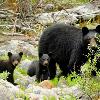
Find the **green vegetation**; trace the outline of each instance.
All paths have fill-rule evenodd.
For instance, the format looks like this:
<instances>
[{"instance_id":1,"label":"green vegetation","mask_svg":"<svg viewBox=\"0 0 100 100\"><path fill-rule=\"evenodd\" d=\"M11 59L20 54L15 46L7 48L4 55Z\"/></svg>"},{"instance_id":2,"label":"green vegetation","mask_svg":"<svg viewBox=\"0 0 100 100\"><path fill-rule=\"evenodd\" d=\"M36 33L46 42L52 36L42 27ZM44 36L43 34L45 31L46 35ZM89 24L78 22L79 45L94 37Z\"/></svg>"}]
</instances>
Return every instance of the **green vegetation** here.
<instances>
[{"instance_id":1,"label":"green vegetation","mask_svg":"<svg viewBox=\"0 0 100 100\"><path fill-rule=\"evenodd\" d=\"M7 54L2 55L0 56L0 60L7 60L8 58Z\"/></svg>"},{"instance_id":2,"label":"green vegetation","mask_svg":"<svg viewBox=\"0 0 100 100\"><path fill-rule=\"evenodd\" d=\"M73 86L79 84L79 83L82 79L82 77L77 75L74 71L72 74L71 74L66 78L65 79L68 86Z\"/></svg>"},{"instance_id":3,"label":"green vegetation","mask_svg":"<svg viewBox=\"0 0 100 100\"><path fill-rule=\"evenodd\" d=\"M21 73L19 74L26 75L27 75L27 71L26 70L19 67L18 67L14 70L18 70L17 71ZM28 66L27 65L27 67L28 67Z\"/></svg>"},{"instance_id":4,"label":"green vegetation","mask_svg":"<svg viewBox=\"0 0 100 100\"><path fill-rule=\"evenodd\" d=\"M73 95L67 95L63 97L62 95L59 99L59 100L76 100L76 97L73 96ZM78 99L77 100L78 100Z\"/></svg>"},{"instance_id":5,"label":"green vegetation","mask_svg":"<svg viewBox=\"0 0 100 100\"><path fill-rule=\"evenodd\" d=\"M43 100L56 100L55 96L47 96L49 97L45 96L44 95Z\"/></svg>"},{"instance_id":6,"label":"green vegetation","mask_svg":"<svg viewBox=\"0 0 100 100\"><path fill-rule=\"evenodd\" d=\"M87 78L83 77L79 84L80 84L80 86L84 93L88 95L89 97L93 97L91 96L98 94L100 91L100 81L99 77L97 78L91 78L93 77Z\"/></svg>"},{"instance_id":7,"label":"green vegetation","mask_svg":"<svg viewBox=\"0 0 100 100\"><path fill-rule=\"evenodd\" d=\"M37 57L35 57L23 55L22 60L29 59L29 60L33 60L34 59L35 60L39 58Z\"/></svg>"},{"instance_id":8,"label":"green vegetation","mask_svg":"<svg viewBox=\"0 0 100 100\"><path fill-rule=\"evenodd\" d=\"M74 7L78 5L84 4L90 2L90 0L44 0L43 2L39 3L40 2L36 0L32 0L33 5L38 4L42 4L43 6L41 9L41 11L39 7L39 9L37 7L37 10L39 10L38 13L39 12L43 11L45 5L48 4L54 4L54 7L52 11L57 11L63 9L61 8L67 9L65 8L70 8Z\"/></svg>"},{"instance_id":9,"label":"green vegetation","mask_svg":"<svg viewBox=\"0 0 100 100\"><path fill-rule=\"evenodd\" d=\"M49 81L55 86L57 86L58 82L58 78L56 77L52 80Z\"/></svg>"},{"instance_id":10,"label":"green vegetation","mask_svg":"<svg viewBox=\"0 0 100 100\"><path fill-rule=\"evenodd\" d=\"M20 91L20 92L16 94L16 97L21 99L24 100L29 100L30 97L26 94L24 92Z\"/></svg>"},{"instance_id":11,"label":"green vegetation","mask_svg":"<svg viewBox=\"0 0 100 100\"><path fill-rule=\"evenodd\" d=\"M2 3L6 0L0 0L0 3Z\"/></svg>"},{"instance_id":12,"label":"green vegetation","mask_svg":"<svg viewBox=\"0 0 100 100\"><path fill-rule=\"evenodd\" d=\"M91 0L44 0L44 2L49 3L58 3L62 5L63 4L73 4L73 5L77 4L81 4L89 2ZM32 0L34 2L37 0Z\"/></svg>"},{"instance_id":13,"label":"green vegetation","mask_svg":"<svg viewBox=\"0 0 100 100\"><path fill-rule=\"evenodd\" d=\"M9 74L10 73L4 72L2 73L0 73L0 79L4 79L5 80Z\"/></svg>"}]
</instances>

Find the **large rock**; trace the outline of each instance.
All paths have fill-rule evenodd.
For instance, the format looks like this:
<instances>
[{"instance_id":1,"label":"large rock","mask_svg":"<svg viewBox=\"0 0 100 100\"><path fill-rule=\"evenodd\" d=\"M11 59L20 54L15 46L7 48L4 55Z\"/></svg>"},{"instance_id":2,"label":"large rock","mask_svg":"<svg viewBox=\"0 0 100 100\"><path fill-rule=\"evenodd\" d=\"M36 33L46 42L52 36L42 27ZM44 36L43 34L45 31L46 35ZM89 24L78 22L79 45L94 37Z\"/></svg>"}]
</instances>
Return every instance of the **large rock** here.
<instances>
[{"instance_id":1,"label":"large rock","mask_svg":"<svg viewBox=\"0 0 100 100\"><path fill-rule=\"evenodd\" d=\"M10 41L9 41L4 45L0 47L0 55L7 54L7 52L11 51L12 52L17 53L15 52L19 53L21 50L25 55L30 56L37 56L37 50L38 52L37 47L35 47L27 42L22 41L18 40L12 40Z\"/></svg>"},{"instance_id":2,"label":"large rock","mask_svg":"<svg viewBox=\"0 0 100 100\"><path fill-rule=\"evenodd\" d=\"M5 86L1 85L0 86L0 100L9 100L14 99L14 97L13 93L8 90Z\"/></svg>"},{"instance_id":3,"label":"large rock","mask_svg":"<svg viewBox=\"0 0 100 100\"><path fill-rule=\"evenodd\" d=\"M35 76L31 77L27 75L26 76L17 71L14 72L16 73L14 73L16 77L15 82L17 83L24 88L28 88L26 87L30 84L34 84L36 79L36 77ZM23 70L23 69L22 68L22 70Z\"/></svg>"},{"instance_id":4,"label":"large rock","mask_svg":"<svg viewBox=\"0 0 100 100\"><path fill-rule=\"evenodd\" d=\"M19 88L10 83L5 80L0 79L0 100L14 100L15 99L17 94L24 94Z\"/></svg>"},{"instance_id":5,"label":"large rock","mask_svg":"<svg viewBox=\"0 0 100 100\"><path fill-rule=\"evenodd\" d=\"M59 100L59 98L63 98L65 100L71 100L72 96L78 99L79 100L90 100L88 96L83 93L83 92L79 87L79 86L65 87L63 88L57 87L49 88L48 90L46 86L46 88L43 86L42 88L40 84L40 86L36 85L29 84L29 85L25 91L25 93L28 93L29 94L31 98L35 98L35 97L39 99L44 97L45 96L47 97L45 98L53 97L57 100ZM43 85L45 84L41 84Z\"/></svg>"},{"instance_id":6,"label":"large rock","mask_svg":"<svg viewBox=\"0 0 100 100\"><path fill-rule=\"evenodd\" d=\"M24 59L26 60L21 61L20 65L18 66L21 68L26 70L27 71L29 67L32 62L32 60Z\"/></svg>"},{"instance_id":7,"label":"large rock","mask_svg":"<svg viewBox=\"0 0 100 100\"><path fill-rule=\"evenodd\" d=\"M38 14L36 16L36 20L40 23L42 24L55 23L55 22L60 23L62 22L68 24L72 24L77 21L80 17L82 17L86 19L88 19L93 18L96 14L99 15L100 14L100 10L99 6L91 3L87 3L89 4L86 4L76 7L69 9L59 11L55 12L46 13Z\"/></svg>"},{"instance_id":8,"label":"large rock","mask_svg":"<svg viewBox=\"0 0 100 100\"><path fill-rule=\"evenodd\" d=\"M54 12L46 13L38 14L36 15L36 19L39 23L47 25L49 23L53 23L57 22L58 23L63 23L61 22L65 23L70 24L78 20L77 17L76 19L77 14L70 14L63 10L62 11Z\"/></svg>"}]
</instances>

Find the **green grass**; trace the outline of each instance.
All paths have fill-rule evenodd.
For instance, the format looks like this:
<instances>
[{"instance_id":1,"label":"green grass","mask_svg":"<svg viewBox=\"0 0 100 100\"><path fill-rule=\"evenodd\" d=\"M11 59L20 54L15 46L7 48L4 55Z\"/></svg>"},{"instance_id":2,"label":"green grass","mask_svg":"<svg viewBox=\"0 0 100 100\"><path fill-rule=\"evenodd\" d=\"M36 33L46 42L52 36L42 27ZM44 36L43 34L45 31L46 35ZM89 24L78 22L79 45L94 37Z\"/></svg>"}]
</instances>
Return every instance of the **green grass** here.
<instances>
[{"instance_id":1,"label":"green grass","mask_svg":"<svg viewBox=\"0 0 100 100\"><path fill-rule=\"evenodd\" d=\"M95 78L97 77L93 77L87 78L83 77L79 84L80 84L80 88L82 89L84 93L91 97L93 95L95 95L99 93L100 91L100 78L99 80L100 77Z\"/></svg>"},{"instance_id":2,"label":"green grass","mask_svg":"<svg viewBox=\"0 0 100 100\"><path fill-rule=\"evenodd\" d=\"M67 79L66 77L66 82L68 86L73 86L79 84L79 83L81 80L82 79L80 75L79 77L74 71L72 74L68 75Z\"/></svg>"},{"instance_id":3,"label":"green grass","mask_svg":"<svg viewBox=\"0 0 100 100\"><path fill-rule=\"evenodd\" d=\"M39 58L36 57L23 55L22 58L22 60L29 59L30 60L34 60Z\"/></svg>"},{"instance_id":4,"label":"green grass","mask_svg":"<svg viewBox=\"0 0 100 100\"><path fill-rule=\"evenodd\" d=\"M76 4L83 4L89 2L91 0L58 0L58 2L60 2L62 4L66 4L67 3L75 5Z\"/></svg>"},{"instance_id":5,"label":"green grass","mask_svg":"<svg viewBox=\"0 0 100 100\"><path fill-rule=\"evenodd\" d=\"M48 96L43 96L43 100L56 100L56 97L54 96L50 96L46 97Z\"/></svg>"},{"instance_id":6,"label":"green grass","mask_svg":"<svg viewBox=\"0 0 100 100\"><path fill-rule=\"evenodd\" d=\"M7 54L3 55L0 56L0 60L7 60L8 58Z\"/></svg>"},{"instance_id":7,"label":"green grass","mask_svg":"<svg viewBox=\"0 0 100 100\"><path fill-rule=\"evenodd\" d=\"M21 72L19 73L25 76L27 75L27 70L24 69L19 67L16 67L15 71ZM27 65L27 67L28 67L28 66Z\"/></svg>"},{"instance_id":8,"label":"green grass","mask_svg":"<svg viewBox=\"0 0 100 100\"><path fill-rule=\"evenodd\" d=\"M57 86L58 82L58 78L56 77L53 79L49 81L55 86Z\"/></svg>"}]
</instances>

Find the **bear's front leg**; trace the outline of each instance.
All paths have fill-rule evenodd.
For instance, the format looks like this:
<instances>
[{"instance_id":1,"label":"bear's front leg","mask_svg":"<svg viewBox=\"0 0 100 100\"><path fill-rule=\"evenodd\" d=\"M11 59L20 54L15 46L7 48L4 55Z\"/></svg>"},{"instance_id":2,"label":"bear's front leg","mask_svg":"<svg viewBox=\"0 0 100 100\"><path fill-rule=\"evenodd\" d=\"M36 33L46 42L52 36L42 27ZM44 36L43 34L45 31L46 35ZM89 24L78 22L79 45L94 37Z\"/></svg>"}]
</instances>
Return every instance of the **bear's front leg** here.
<instances>
[{"instance_id":1,"label":"bear's front leg","mask_svg":"<svg viewBox=\"0 0 100 100\"><path fill-rule=\"evenodd\" d=\"M13 85L17 85L17 83L14 83L13 72L9 73L9 74L7 78L7 81L13 84Z\"/></svg>"}]
</instances>

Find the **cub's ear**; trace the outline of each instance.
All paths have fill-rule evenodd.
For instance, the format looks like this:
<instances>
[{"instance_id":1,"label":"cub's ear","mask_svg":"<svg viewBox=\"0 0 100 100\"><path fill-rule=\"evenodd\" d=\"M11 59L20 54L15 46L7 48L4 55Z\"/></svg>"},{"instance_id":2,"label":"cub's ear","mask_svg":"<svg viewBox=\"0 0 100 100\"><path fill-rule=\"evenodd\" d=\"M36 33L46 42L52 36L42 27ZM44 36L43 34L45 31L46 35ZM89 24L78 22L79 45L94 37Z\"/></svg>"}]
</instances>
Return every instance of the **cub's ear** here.
<instances>
[{"instance_id":1,"label":"cub's ear","mask_svg":"<svg viewBox=\"0 0 100 100\"><path fill-rule=\"evenodd\" d=\"M12 55L12 53L10 52L8 52L8 56L11 57Z\"/></svg>"},{"instance_id":2,"label":"cub's ear","mask_svg":"<svg viewBox=\"0 0 100 100\"><path fill-rule=\"evenodd\" d=\"M89 34L89 31L87 27L83 27L82 30L83 36L85 36L88 32Z\"/></svg>"},{"instance_id":3,"label":"cub's ear","mask_svg":"<svg viewBox=\"0 0 100 100\"><path fill-rule=\"evenodd\" d=\"M96 32L100 33L100 25L98 25L95 30L96 30Z\"/></svg>"},{"instance_id":4,"label":"cub's ear","mask_svg":"<svg viewBox=\"0 0 100 100\"><path fill-rule=\"evenodd\" d=\"M50 57L54 54L51 52L48 53L49 57Z\"/></svg>"},{"instance_id":5,"label":"cub's ear","mask_svg":"<svg viewBox=\"0 0 100 100\"><path fill-rule=\"evenodd\" d=\"M22 58L23 53L24 52L20 52L19 54Z\"/></svg>"}]
</instances>

